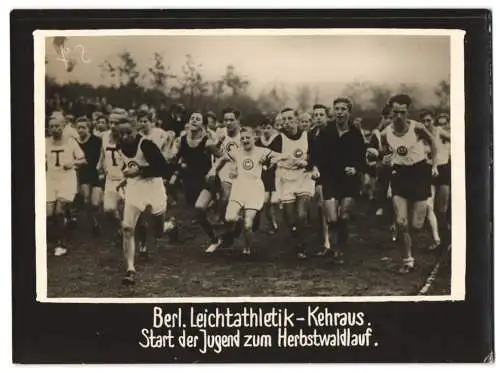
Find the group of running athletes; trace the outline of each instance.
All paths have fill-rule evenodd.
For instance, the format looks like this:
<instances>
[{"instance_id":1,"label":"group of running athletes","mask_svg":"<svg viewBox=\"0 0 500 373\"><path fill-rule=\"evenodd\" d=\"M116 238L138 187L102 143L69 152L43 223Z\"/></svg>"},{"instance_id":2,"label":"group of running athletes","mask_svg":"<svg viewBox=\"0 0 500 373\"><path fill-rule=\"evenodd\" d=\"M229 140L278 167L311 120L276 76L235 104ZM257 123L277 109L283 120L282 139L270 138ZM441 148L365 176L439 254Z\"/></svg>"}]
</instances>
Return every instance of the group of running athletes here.
<instances>
[{"instance_id":1,"label":"group of running athletes","mask_svg":"<svg viewBox=\"0 0 500 373\"><path fill-rule=\"evenodd\" d=\"M181 136L157 127L154 111L144 105L137 111L114 108L108 117L98 113L90 117L73 118L60 111L51 113L48 120L48 136L46 140L47 210L48 225L55 245L54 256L60 256L68 253L67 239L74 216L74 202L77 195L96 235L104 229L114 234L123 251L126 265L122 284L134 284L136 280L135 255L146 256L158 237L166 232L174 243L178 232L172 216L167 220L167 189L171 195L181 185L188 206L193 208L196 220L210 240L206 254L230 247L238 236L243 235L243 255L251 254L254 233L259 228L262 209L268 218L271 236L278 230L278 214L282 211L285 224L294 239L296 258L305 259L310 253L306 230L311 201L317 206L322 249L314 255L331 255L335 263L343 264L349 235L349 220L355 199L364 191L378 201L392 200L392 206L386 209L393 222L394 240L399 239L402 250L401 274L409 272L416 266L412 248L412 232L421 228L427 218L432 231L433 243L428 249L448 248L450 241L449 209L451 169L450 164L450 127L447 113L436 116L430 111L423 111L419 122L407 118L412 101L409 96L402 94L392 97L383 111L380 125L373 130L362 129L351 119L352 101L343 97L335 99L331 108L316 103L309 114L285 107L274 119L266 119L257 126L240 125L240 111L233 108L223 109L221 125L217 123L215 113L192 112ZM217 234L209 218L209 210L220 218L221 228ZM381 215L383 203L379 203L377 215Z\"/></svg>"}]
</instances>

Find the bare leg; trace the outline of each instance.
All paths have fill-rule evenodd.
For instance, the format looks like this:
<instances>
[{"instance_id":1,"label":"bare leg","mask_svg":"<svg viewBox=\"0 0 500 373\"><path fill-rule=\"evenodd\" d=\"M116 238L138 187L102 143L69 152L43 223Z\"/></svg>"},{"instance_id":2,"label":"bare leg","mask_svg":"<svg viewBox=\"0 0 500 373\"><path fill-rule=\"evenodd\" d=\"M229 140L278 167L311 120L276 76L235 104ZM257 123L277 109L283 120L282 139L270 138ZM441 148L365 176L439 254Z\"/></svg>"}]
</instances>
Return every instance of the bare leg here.
<instances>
[{"instance_id":1,"label":"bare leg","mask_svg":"<svg viewBox=\"0 0 500 373\"><path fill-rule=\"evenodd\" d=\"M56 244L56 248L55 253L56 256L61 256L67 254L67 240L69 234L65 216L67 208L69 207L69 202L61 200L57 200L55 203L54 214L54 236Z\"/></svg>"},{"instance_id":2,"label":"bare leg","mask_svg":"<svg viewBox=\"0 0 500 373\"><path fill-rule=\"evenodd\" d=\"M122 225L123 233L122 232L123 240L123 252L126 268L126 274L122 282L125 284L134 284L135 282L135 230L141 211L136 207L126 204L124 210L124 217Z\"/></svg>"},{"instance_id":3,"label":"bare leg","mask_svg":"<svg viewBox=\"0 0 500 373\"><path fill-rule=\"evenodd\" d=\"M305 234L305 230L307 221L308 213L308 209L311 198L308 196L298 196L296 202L297 210L296 231L296 235L300 248L299 253L305 254L306 245Z\"/></svg>"},{"instance_id":4,"label":"bare leg","mask_svg":"<svg viewBox=\"0 0 500 373\"><path fill-rule=\"evenodd\" d=\"M212 198L211 192L207 190L202 190L195 204L196 215L196 219L198 223L202 228L205 232L209 238L212 244L216 243L217 241L214 230L212 226L208 220L206 212L209 204Z\"/></svg>"},{"instance_id":5,"label":"bare leg","mask_svg":"<svg viewBox=\"0 0 500 373\"><path fill-rule=\"evenodd\" d=\"M337 200L332 198L324 201L324 213L326 221L328 226L329 240L331 245L335 247L338 243L338 225L339 215L338 217L339 204ZM330 252L328 248L320 254L325 254Z\"/></svg>"},{"instance_id":6,"label":"bare leg","mask_svg":"<svg viewBox=\"0 0 500 373\"><path fill-rule=\"evenodd\" d=\"M408 221L408 202L406 199L399 196L393 196L393 203L395 216L398 232L402 239L402 247L403 265L400 269L400 273L406 273L413 269L414 265L414 260L412 254L412 244Z\"/></svg>"},{"instance_id":7,"label":"bare leg","mask_svg":"<svg viewBox=\"0 0 500 373\"><path fill-rule=\"evenodd\" d=\"M91 191L90 205L91 213L91 218L93 233L98 234L100 233L99 224L99 218L100 214L103 195L103 190L99 187L93 187Z\"/></svg>"},{"instance_id":8,"label":"bare leg","mask_svg":"<svg viewBox=\"0 0 500 373\"><path fill-rule=\"evenodd\" d=\"M440 234L445 245L447 245L451 243L450 231L447 216L449 208L450 188L448 185L440 185L436 191L436 201L437 201L436 205L437 215L436 213Z\"/></svg>"},{"instance_id":9,"label":"bare leg","mask_svg":"<svg viewBox=\"0 0 500 373\"><path fill-rule=\"evenodd\" d=\"M350 197L346 197L341 200L340 211L338 223L338 245L340 250L344 251L346 245L347 245L349 233L348 232L348 225L351 212L354 206L354 199Z\"/></svg>"},{"instance_id":10,"label":"bare leg","mask_svg":"<svg viewBox=\"0 0 500 373\"><path fill-rule=\"evenodd\" d=\"M253 210L247 209L248 210L244 210L244 228L243 232L244 238L244 247L243 254L247 255L251 253L252 241L252 240L254 233L252 227L253 229L254 220L258 211L257 210Z\"/></svg>"},{"instance_id":11,"label":"bare leg","mask_svg":"<svg viewBox=\"0 0 500 373\"><path fill-rule=\"evenodd\" d=\"M436 249L440 246L440 242L441 242L438 228L438 224L435 213L434 209L435 201L435 186L431 185L431 195L427 202L427 218L429 222L431 229L432 235L434 242L429 248L431 251Z\"/></svg>"}]
</instances>

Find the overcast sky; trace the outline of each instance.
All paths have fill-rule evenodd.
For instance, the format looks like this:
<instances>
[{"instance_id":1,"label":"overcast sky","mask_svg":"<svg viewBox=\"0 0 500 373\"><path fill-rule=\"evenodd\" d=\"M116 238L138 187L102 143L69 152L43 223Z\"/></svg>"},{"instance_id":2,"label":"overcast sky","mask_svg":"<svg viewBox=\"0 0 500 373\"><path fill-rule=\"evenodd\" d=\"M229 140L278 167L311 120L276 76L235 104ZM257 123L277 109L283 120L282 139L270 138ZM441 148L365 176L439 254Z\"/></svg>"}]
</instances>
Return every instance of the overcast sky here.
<instances>
[{"instance_id":1,"label":"overcast sky","mask_svg":"<svg viewBox=\"0 0 500 373\"><path fill-rule=\"evenodd\" d=\"M255 93L275 82L290 84L325 82L348 83L354 81L369 81L390 84L402 83L411 84L436 85L441 79L449 79L450 59L448 36L351 36L330 35L326 36L126 36L105 37L101 36L70 37L65 46L74 49L78 44L85 48L85 58L90 59L89 63L79 63L70 74L65 71L63 62L58 61L52 38L46 38L47 73L61 82L76 81L97 85L103 83L99 66L104 60L117 61L117 55L127 49L136 61L141 72L145 72L152 63L154 51L162 54L174 73L178 73L185 60L185 55L190 54L203 65L202 72L205 79L214 80L220 77L228 64L233 64L238 72L251 81L251 92ZM70 56L80 59L81 51L76 49Z\"/></svg>"}]
</instances>

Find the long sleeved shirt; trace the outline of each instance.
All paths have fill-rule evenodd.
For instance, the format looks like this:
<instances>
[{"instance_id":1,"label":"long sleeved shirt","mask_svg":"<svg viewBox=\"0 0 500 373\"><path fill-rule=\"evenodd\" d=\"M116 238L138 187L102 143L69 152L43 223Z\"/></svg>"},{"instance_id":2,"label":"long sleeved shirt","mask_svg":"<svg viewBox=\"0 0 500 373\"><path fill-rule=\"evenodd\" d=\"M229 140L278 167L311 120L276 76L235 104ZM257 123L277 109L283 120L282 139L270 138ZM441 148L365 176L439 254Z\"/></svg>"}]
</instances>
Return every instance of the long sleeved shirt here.
<instances>
[{"instance_id":1,"label":"long sleeved shirt","mask_svg":"<svg viewBox=\"0 0 500 373\"><path fill-rule=\"evenodd\" d=\"M128 157L133 158L137 152L138 147L140 142L140 148L148 165L141 167L140 176L144 178L166 177L167 167L168 169L167 163L159 148L155 145L153 141L146 139L141 140L142 136L138 134L132 143L120 144L120 149L125 156Z\"/></svg>"},{"instance_id":2,"label":"long sleeved shirt","mask_svg":"<svg viewBox=\"0 0 500 373\"><path fill-rule=\"evenodd\" d=\"M322 179L329 180L334 180L345 176L345 167L354 167L358 173L366 168L365 156L366 148L363 137L359 129L350 124L348 131L340 135L334 122L330 122L317 136L314 144L312 157L315 164L318 168Z\"/></svg>"}]
</instances>

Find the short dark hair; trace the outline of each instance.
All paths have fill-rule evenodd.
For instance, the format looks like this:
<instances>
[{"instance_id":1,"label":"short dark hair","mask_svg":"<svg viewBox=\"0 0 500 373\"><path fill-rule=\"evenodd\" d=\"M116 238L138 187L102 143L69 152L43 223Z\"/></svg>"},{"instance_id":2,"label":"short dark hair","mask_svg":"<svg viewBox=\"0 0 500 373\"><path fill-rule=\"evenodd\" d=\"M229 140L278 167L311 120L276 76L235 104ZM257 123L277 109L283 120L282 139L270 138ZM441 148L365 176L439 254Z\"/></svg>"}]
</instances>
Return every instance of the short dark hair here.
<instances>
[{"instance_id":1,"label":"short dark hair","mask_svg":"<svg viewBox=\"0 0 500 373\"><path fill-rule=\"evenodd\" d=\"M116 124L117 125L128 123L129 124L133 124L130 118L126 116L122 116L118 118Z\"/></svg>"},{"instance_id":2,"label":"short dark hair","mask_svg":"<svg viewBox=\"0 0 500 373\"><path fill-rule=\"evenodd\" d=\"M298 116L298 112L295 109L288 107L285 108L280 111L280 114L283 114L284 112L291 111L294 113L294 116Z\"/></svg>"},{"instance_id":3,"label":"short dark hair","mask_svg":"<svg viewBox=\"0 0 500 373\"><path fill-rule=\"evenodd\" d=\"M189 114L189 118L194 114L200 114L202 117L202 124L205 126L207 126L208 122L208 115L204 114L202 110L194 110Z\"/></svg>"},{"instance_id":4,"label":"short dark hair","mask_svg":"<svg viewBox=\"0 0 500 373\"><path fill-rule=\"evenodd\" d=\"M96 119L96 121L100 121L98 120L103 119L107 122L108 122L108 118L103 114L100 114Z\"/></svg>"},{"instance_id":5,"label":"short dark hair","mask_svg":"<svg viewBox=\"0 0 500 373\"><path fill-rule=\"evenodd\" d=\"M399 95L392 96L389 101L388 104L392 107L394 103L400 104L401 105L405 105L409 108L412 102L412 101L409 95L405 94L397 94Z\"/></svg>"},{"instance_id":6,"label":"short dark hair","mask_svg":"<svg viewBox=\"0 0 500 373\"><path fill-rule=\"evenodd\" d=\"M234 108L230 107L225 107L222 112L223 116L228 113L232 113L234 114L236 119L239 119L241 114L240 111Z\"/></svg>"},{"instance_id":7,"label":"short dark hair","mask_svg":"<svg viewBox=\"0 0 500 373\"><path fill-rule=\"evenodd\" d=\"M153 116L151 112L146 110L139 110L137 114L137 120L141 120L139 119L146 117L149 121L153 121Z\"/></svg>"},{"instance_id":8,"label":"short dark hair","mask_svg":"<svg viewBox=\"0 0 500 373\"><path fill-rule=\"evenodd\" d=\"M323 110L327 111L327 107L324 105L320 104L317 104L313 105L313 110L320 109L325 109Z\"/></svg>"},{"instance_id":9,"label":"short dark hair","mask_svg":"<svg viewBox=\"0 0 500 373\"><path fill-rule=\"evenodd\" d=\"M206 117L209 118L213 118L215 120L217 119L216 115L213 111L209 111L206 113Z\"/></svg>"},{"instance_id":10,"label":"short dark hair","mask_svg":"<svg viewBox=\"0 0 500 373\"><path fill-rule=\"evenodd\" d=\"M382 110L381 115L385 117L389 115L391 111L391 105L387 104L386 104Z\"/></svg>"},{"instance_id":11,"label":"short dark hair","mask_svg":"<svg viewBox=\"0 0 500 373\"><path fill-rule=\"evenodd\" d=\"M269 125L273 126L274 124L274 123L273 119L267 116L264 116L259 123L259 126L262 127Z\"/></svg>"},{"instance_id":12,"label":"short dark hair","mask_svg":"<svg viewBox=\"0 0 500 373\"><path fill-rule=\"evenodd\" d=\"M91 122L89 118L85 116L81 116L77 118L76 121L77 125L79 123L86 123L89 127Z\"/></svg>"},{"instance_id":13,"label":"short dark hair","mask_svg":"<svg viewBox=\"0 0 500 373\"><path fill-rule=\"evenodd\" d=\"M442 118L444 118L449 122L450 119L448 114L444 112L440 113L436 116L437 121L438 120Z\"/></svg>"},{"instance_id":14,"label":"short dark hair","mask_svg":"<svg viewBox=\"0 0 500 373\"><path fill-rule=\"evenodd\" d=\"M353 104L351 100L347 97L337 97L333 102L334 107L337 103L344 103L348 106L348 110L351 111L352 111Z\"/></svg>"},{"instance_id":15,"label":"short dark hair","mask_svg":"<svg viewBox=\"0 0 500 373\"><path fill-rule=\"evenodd\" d=\"M249 126L242 126L240 130L240 133L247 132L255 133L255 129L253 127Z\"/></svg>"},{"instance_id":16,"label":"short dark hair","mask_svg":"<svg viewBox=\"0 0 500 373\"><path fill-rule=\"evenodd\" d=\"M434 112L430 109L423 109L420 113L420 120L422 120L427 116L431 116L433 118L435 117Z\"/></svg>"}]
</instances>

